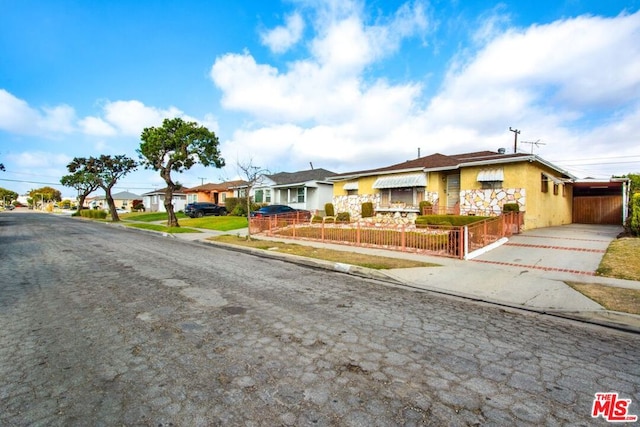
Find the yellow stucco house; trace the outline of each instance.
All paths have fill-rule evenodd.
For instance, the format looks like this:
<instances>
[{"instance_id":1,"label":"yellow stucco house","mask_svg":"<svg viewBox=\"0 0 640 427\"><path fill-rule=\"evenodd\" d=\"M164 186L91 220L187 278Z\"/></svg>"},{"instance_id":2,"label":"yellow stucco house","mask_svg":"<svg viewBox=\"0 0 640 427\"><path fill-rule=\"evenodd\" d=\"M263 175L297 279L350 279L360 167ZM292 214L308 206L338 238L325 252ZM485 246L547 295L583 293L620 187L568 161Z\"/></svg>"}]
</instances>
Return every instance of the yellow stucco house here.
<instances>
[{"instance_id":1,"label":"yellow stucco house","mask_svg":"<svg viewBox=\"0 0 640 427\"><path fill-rule=\"evenodd\" d=\"M452 155L434 154L381 168L335 175L326 179L333 182L333 203L336 212L349 212L352 218L360 218L362 202L372 202L376 213L409 216L417 216L419 203L426 200L432 203L434 212L485 215L498 215L505 203L518 203L520 211L524 211L524 228L529 229L572 223L573 183L576 177L538 156L520 153L508 154L502 152L483 151Z\"/></svg>"}]
</instances>

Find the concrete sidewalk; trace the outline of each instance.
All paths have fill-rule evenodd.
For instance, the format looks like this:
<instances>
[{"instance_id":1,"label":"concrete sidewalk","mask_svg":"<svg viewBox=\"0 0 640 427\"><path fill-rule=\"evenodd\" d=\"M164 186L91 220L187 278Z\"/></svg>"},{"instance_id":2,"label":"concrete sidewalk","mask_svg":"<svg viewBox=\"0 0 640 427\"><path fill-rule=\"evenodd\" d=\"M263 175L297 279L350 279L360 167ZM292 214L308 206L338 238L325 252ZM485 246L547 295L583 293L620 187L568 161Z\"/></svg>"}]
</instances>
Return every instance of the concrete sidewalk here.
<instances>
[{"instance_id":1,"label":"concrete sidewalk","mask_svg":"<svg viewBox=\"0 0 640 427\"><path fill-rule=\"evenodd\" d=\"M640 289L640 282L594 276L595 272L610 242L622 231L622 227L569 225L532 230L512 237L504 244L471 260L461 260L379 249L356 247L308 241L271 238L259 235L255 238L389 257L395 257L433 263L441 266L434 267L382 270L372 270L360 267L309 259L292 259L289 255L248 249L234 246L235 249L251 251L263 256L286 258L296 262L377 279L387 280L397 284L514 308L523 309L607 326L640 333L640 316L609 311L564 283L570 281L633 289ZM200 233L176 234L176 238L195 241L222 234L246 235L246 229L227 232L204 230Z\"/></svg>"}]
</instances>

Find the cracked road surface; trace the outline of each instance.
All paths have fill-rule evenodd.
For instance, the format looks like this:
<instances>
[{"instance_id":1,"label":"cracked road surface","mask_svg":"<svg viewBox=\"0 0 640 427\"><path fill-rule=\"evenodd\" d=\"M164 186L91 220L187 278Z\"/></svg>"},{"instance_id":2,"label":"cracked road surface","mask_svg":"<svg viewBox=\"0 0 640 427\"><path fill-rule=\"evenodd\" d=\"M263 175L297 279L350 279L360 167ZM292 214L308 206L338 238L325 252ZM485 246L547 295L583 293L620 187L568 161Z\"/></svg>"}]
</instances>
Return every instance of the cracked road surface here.
<instances>
[{"instance_id":1,"label":"cracked road surface","mask_svg":"<svg viewBox=\"0 0 640 427\"><path fill-rule=\"evenodd\" d=\"M49 215L11 212L0 215L0 426L42 426L132 425L149 426L248 426L533 425L605 425L604 420L590 418L594 393L613 391L632 401L628 412L640 415L640 338L636 335L394 287L382 283L214 247L125 229L117 226Z\"/></svg>"}]
</instances>

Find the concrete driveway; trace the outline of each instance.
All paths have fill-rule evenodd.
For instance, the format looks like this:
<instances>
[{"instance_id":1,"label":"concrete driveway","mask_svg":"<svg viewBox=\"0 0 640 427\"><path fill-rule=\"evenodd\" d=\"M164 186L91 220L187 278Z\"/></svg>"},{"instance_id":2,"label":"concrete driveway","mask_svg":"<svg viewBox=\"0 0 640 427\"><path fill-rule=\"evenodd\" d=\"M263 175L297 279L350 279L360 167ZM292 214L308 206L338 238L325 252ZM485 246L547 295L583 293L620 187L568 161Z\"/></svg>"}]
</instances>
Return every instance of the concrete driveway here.
<instances>
[{"instance_id":1,"label":"concrete driveway","mask_svg":"<svg viewBox=\"0 0 640 427\"><path fill-rule=\"evenodd\" d=\"M609 245L623 230L622 226L576 224L535 229L510 237L507 243L481 255L471 261L476 262L551 272L559 272L589 275L594 275Z\"/></svg>"}]
</instances>

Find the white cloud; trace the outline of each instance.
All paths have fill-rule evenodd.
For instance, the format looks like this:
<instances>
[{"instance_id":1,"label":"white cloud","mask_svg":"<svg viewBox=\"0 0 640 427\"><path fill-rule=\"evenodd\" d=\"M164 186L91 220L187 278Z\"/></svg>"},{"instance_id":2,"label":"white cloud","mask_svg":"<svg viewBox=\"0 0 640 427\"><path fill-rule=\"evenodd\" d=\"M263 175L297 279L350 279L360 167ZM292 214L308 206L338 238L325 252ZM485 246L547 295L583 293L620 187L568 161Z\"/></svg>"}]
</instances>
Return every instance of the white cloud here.
<instances>
[{"instance_id":1,"label":"white cloud","mask_svg":"<svg viewBox=\"0 0 640 427\"><path fill-rule=\"evenodd\" d=\"M30 152L23 152L9 155L8 160L12 162L14 168L21 170L24 168L29 169L39 169L48 168L65 167L72 159L68 156L63 154L39 151L34 151Z\"/></svg>"},{"instance_id":2,"label":"white cloud","mask_svg":"<svg viewBox=\"0 0 640 427\"><path fill-rule=\"evenodd\" d=\"M117 134L116 130L108 123L101 118L88 116L78 122L80 128L84 134L98 136L113 136Z\"/></svg>"},{"instance_id":3,"label":"white cloud","mask_svg":"<svg viewBox=\"0 0 640 427\"><path fill-rule=\"evenodd\" d=\"M186 118L183 112L174 106L167 109L160 109L146 106L141 102L134 99L129 101L121 101L107 102L104 108L104 116L106 121L124 135L136 136L140 136L145 127L153 127L162 125L162 121L166 118L181 117Z\"/></svg>"},{"instance_id":4,"label":"white cloud","mask_svg":"<svg viewBox=\"0 0 640 427\"><path fill-rule=\"evenodd\" d=\"M299 41L302 35L304 28L304 22L302 17L299 13L295 13L286 17L286 25L277 27L269 31L263 32L261 35L262 43L269 47L274 53L281 53L285 52Z\"/></svg>"},{"instance_id":5,"label":"white cloud","mask_svg":"<svg viewBox=\"0 0 640 427\"><path fill-rule=\"evenodd\" d=\"M320 13L321 21L315 23L316 27L323 29L311 43L311 57L290 63L286 71L282 72L267 64L260 64L247 52L240 54L227 54L217 58L211 69L211 78L222 91L222 105L226 108L248 113L260 120L283 123L289 122L302 123L309 121L321 124L349 121L365 107L364 103L368 98L380 96L385 99L385 94L378 95L382 85L377 82L366 82L362 76L363 70L372 63L398 50L402 39L425 29L428 25L424 9L418 2L411 8L404 5L386 25L365 26L356 3L350 2L328 2ZM399 91L414 97L417 85L409 83ZM389 87L391 99L397 96L398 88ZM400 103L411 104L411 98ZM337 11L335 15L330 15L328 11Z\"/></svg>"},{"instance_id":6,"label":"white cloud","mask_svg":"<svg viewBox=\"0 0 640 427\"><path fill-rule=\"evenodd\" d=\"M0 89L0 129L13 133L27 135L37 135L54 136L61 133L66 134L74 131L74 127L75 113L74 109L66 105L62 105L54 107L45 107L40 110L35 109L29 106L27 102L18 98L4 89Z\"/></svg>"},{"instance_id":7,"label":"white cloud","mask_svg":"<svg viewBox=\"0 0 640 427\"><path fill-rule=\"evenodd\" d=\"M211 70L212 81L222 90L223 107L251 114L254 119L223 144L223 149L249 153L271 165L278 164L294 168L306 168L309 162L350 170L381 166L414 157L418 147L423 155L435 152L450 153L513 147L513 134L507 130L511 125L522 130L520 141L542 141L546 146L534 147L536 153L553 159L572 158L577 151L584 155L612 150L637 155L637 136L639 132L640 54L640 12L610 18L583 16L525 28L508 27L509 18L495 9L469 38L476 50L464 50L464 56L455 57L435 96L425 99L420 81L393 84L383 81L366 81L367 67L397 51L403 38L424 33L430 27L425 8L405 6L385 22L367 27L356 2L341 9L338 3L328 2L313 27L319 30L310 44L310 57L290 64L282 71L266 63L259 63L248 53L223 55L216 60ZM530 151L531 145L520 144L519 150Z\"/></svg>"}]
</instances>

